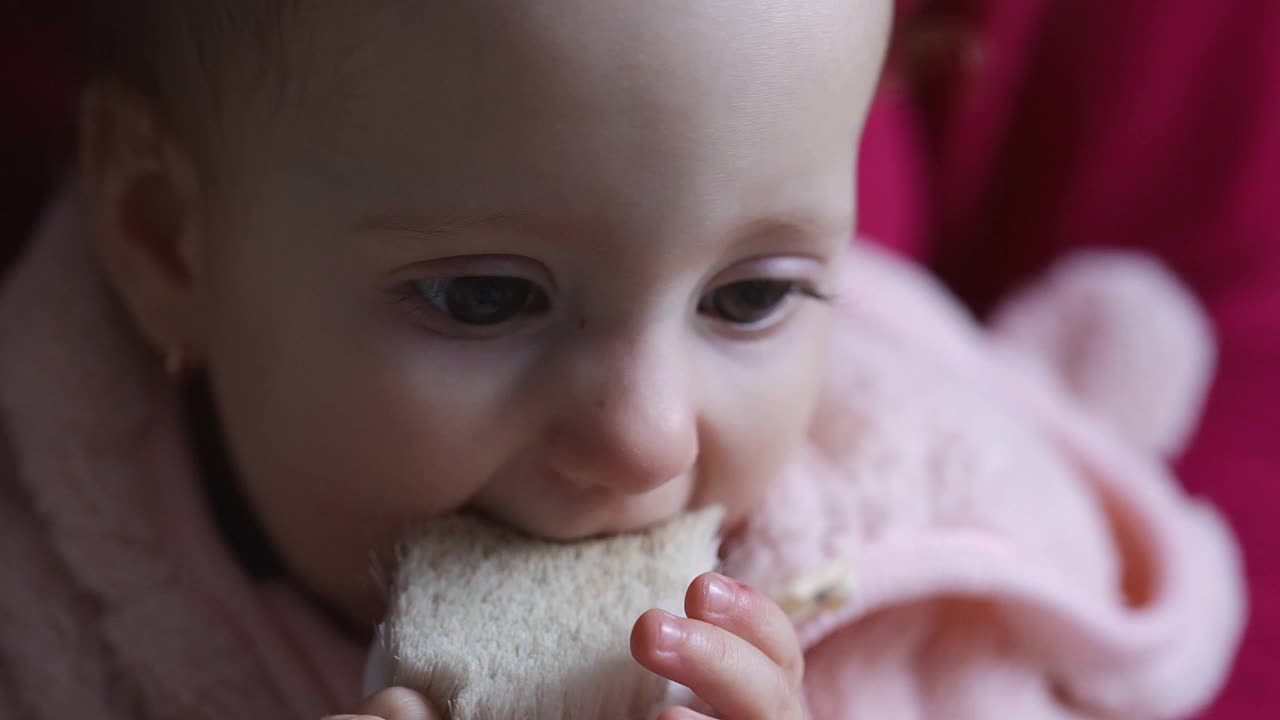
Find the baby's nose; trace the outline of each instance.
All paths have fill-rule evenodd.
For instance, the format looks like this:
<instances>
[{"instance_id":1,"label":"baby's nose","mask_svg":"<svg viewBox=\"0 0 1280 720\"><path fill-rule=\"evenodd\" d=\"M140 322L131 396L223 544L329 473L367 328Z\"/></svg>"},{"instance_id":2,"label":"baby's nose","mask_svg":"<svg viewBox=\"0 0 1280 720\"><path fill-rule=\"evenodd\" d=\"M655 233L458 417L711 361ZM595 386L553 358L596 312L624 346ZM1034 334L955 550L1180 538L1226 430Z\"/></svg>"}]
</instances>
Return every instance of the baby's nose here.
<instances>
[{"instance_id":1,"label":"baby's nose","mask_svg":"<svg viewBox=\"0 0 1280 720\"><path fill-rule=\"evenodd\" d=\"M653 337L605 344L583 352L576 362L568 363L548 442L549 459L557 474L582 487L607 487L625 494L640 494L654 489L691 470L698 455L698 410L692 386L689 357L680 344Z\"/></svg>"}]
</instances>

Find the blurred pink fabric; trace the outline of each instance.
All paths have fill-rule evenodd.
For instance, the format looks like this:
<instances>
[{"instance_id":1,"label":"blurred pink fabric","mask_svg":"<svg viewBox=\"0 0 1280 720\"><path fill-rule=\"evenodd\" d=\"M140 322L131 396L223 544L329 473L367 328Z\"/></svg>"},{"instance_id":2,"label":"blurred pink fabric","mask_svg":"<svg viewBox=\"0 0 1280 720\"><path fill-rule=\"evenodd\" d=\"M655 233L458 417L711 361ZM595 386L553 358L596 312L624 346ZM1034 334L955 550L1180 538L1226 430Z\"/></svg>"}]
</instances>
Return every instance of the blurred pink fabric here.
<instances>
[{"instance_id":1,"label":"blurred pink fabric","mask_svg":"<svg viewBox=\"0 0 1280 720\"><path fill-rule=\"evenodd\" d=\"M863 232L934 264L944 278L980 311L1069 250L1086 246L1133 247L1157 255L1188 284L1211 314L1219 344L1218 372L1200 429L1178 465L1186 488L1211 499L1223 510L1244 546L1251 618L1233 675L1222 698L1202 716L1214 720L1262 720L1280 716L1272 671L1280 661L1280 564L1269 556L1278 539L1275 516L1280 499L1280 200L1280 3L1263 0L1167 0L937 0L904 10L902 20L920 23L921 32L898 48L886 96L869 124L861 173Z\"/></svg>"},{"instance_id":2,"label":"blurred pink fabric","mask_svg":"<svg viewBox=\"0 0 1280 720\"><path fill-rule=\"evenodd\" d=\"M1161 458L1180 447L1200 409L1212 357L1206 321L1193 301L1157 264L1138 254L1094 252L1076 255L1055 266L1054 272L1004 304L989 329L979 327L916 266L859 246L838 295L832 360L808 447L726 554L726 572L763 588L789 587L788 579L847 565L856 579L850 601L801 625L800 638L808 645L806 687L815 719L1080 720L1087 718L1184 718L1202 706L1220 687L1238 643L1243 595L1235 545L1214 510L1184 495Z\"/></svg>"}]
</instances>

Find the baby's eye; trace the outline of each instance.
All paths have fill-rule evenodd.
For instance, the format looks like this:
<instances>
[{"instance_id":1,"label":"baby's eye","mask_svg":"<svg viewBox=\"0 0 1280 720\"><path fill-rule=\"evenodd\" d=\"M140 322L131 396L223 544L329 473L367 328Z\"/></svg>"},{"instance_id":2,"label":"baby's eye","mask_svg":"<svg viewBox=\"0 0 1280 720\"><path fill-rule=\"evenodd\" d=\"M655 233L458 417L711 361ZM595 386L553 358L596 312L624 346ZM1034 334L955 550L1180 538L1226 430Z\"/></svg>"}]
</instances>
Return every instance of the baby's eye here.
<instances>
[{"instance_id":1,"label":"baby's eye","mask_svg":"<svg viewBox=\"0 0 1280 720\"><path fill-rule=\"evenodd\" d=\"M548 303L546 294L532 282L523 278L506 276L464 276L448 278L430 278L415 282L416 289L430 304L459 323L480 326L503 323L524 312L538 312L546 309Z\"/></svg>"},{"instance_id":2,"label":"baby's eye","mask_svg":"<svg viewBox=\"0 0 1280 720\"><path fill-rule=\"evenodd\" d=\"M752 325L769 317L793 293L801 291L799 284L791 280L754 279L730 283L716 288L704 296L699 303L699 312L709 315L736 325Z\"/></svg>"}]
</instances>

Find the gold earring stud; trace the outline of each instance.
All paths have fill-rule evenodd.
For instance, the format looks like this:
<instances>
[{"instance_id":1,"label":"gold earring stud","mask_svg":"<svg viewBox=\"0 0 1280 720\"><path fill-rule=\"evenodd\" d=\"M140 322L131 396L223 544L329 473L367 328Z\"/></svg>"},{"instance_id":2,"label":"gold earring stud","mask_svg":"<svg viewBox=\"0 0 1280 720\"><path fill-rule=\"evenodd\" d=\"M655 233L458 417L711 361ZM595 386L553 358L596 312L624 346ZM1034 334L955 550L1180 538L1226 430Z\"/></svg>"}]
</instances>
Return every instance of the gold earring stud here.
<instances>
[{"instance_id":1,"label":"gold earring stud","mask_svg":"<svg viewBox=\"0 0 1280 720\"><path fill-rule=\"evenodd\" d=\"M168 347L164 356L164 370L169 377L176 380L181 378L185 372L186 368L186 362L182 346L175 344Z\"/></svg>"}]
</instances>

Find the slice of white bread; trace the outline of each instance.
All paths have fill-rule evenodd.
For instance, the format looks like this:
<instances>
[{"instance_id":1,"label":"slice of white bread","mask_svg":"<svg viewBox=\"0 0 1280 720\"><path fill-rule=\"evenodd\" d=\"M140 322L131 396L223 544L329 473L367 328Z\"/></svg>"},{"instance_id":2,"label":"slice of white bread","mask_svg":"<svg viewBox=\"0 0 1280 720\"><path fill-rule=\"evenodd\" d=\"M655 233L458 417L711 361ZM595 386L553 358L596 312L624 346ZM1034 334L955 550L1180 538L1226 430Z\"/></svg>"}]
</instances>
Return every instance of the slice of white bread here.
<instances>
[{"instance_id":1,"label":"slice of white bread","mask_svg":"<svg viewBox=\"0 0 1280 720\"><path fill-rule=\"evenodd\" d=\"M385 685L404 685L421 691L452 720L646 720L668 701L672 684L642 668L630 655L629 640L633 624L646 609L657 607L680 614L689 582L715 565L721 509L712 508L691 513L647 531L567 544L532 539L474 516L454 516L432 523L409 538L402 546L387 613L374 652L383 656L371 662L370 689Z\"/></svg>"}]
</instances>

